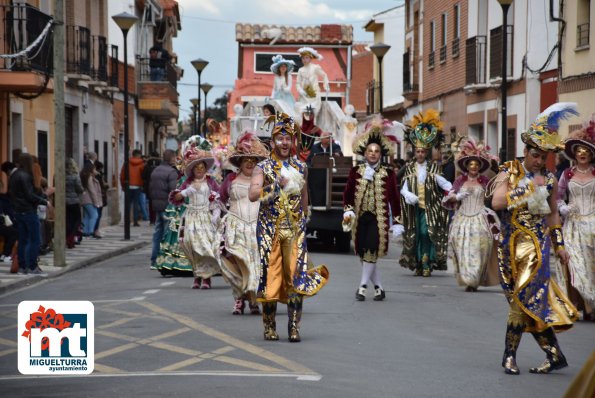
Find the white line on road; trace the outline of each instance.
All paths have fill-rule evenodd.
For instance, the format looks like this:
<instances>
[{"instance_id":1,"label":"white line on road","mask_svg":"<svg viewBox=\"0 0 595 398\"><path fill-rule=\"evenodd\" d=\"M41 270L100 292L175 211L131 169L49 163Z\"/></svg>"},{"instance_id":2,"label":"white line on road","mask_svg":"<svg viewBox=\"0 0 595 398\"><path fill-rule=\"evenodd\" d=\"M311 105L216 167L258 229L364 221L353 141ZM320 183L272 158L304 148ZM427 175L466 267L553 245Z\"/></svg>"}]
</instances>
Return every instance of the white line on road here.
<instances>
[{"instance_id":1,"label":"white line on road","mask_svg":"<svg viewBox=\"0 0 595 398\"><path fill-rule=\"evenodd\" d=\"M158 292L159 292L160 289L149 289L151 290L147 290L142 293L144 294L154 294Z\"/></svg>"},{"instance_id":2,"label":"white line on road","mask_svg":"<svg viewBox=\"0 0 595 398\"><path fill-rule=\"evenodd\" d=\"M195 372L169 372L115 373L93 373L81 377L105 377L103 378L114 377L120 378L127 377L143 377L166 376L212 376L235 377L262 377L285 378L294 378L301 381L320 381L323 375L315 374L276 373L250 372L223 372L201 371ZM17 380L36 379L78 378L82 375L7 375L5 376L0 376L0 381Z\"/></svg>"},{"instance_id":3,"label":"white line on road","mask_svg":"<svg viewBox=\"0 0 595 398\"><path fill-rule=\"evenodd\" d=\"M164 282L160 283L160 286L168 286L173 285L177 282L173 281L166 281L168 282Z\"/></svg>"}]
</instances>

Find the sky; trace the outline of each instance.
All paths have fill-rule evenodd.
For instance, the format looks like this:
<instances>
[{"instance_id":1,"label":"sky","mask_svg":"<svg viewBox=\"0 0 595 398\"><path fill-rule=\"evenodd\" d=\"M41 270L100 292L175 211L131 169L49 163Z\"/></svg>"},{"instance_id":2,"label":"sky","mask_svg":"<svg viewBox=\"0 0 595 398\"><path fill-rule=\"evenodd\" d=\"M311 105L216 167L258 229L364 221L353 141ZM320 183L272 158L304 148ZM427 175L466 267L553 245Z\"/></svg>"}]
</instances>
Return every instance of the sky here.
<instances>
[{"instance_id":1,"label":"sky","mask_svg":"<svg viewBox=\"0 0 595 398\"><path fill-rule=\"evenodd\" d=\"M180 107L180 119L187 119L191 108L190 98L197 98L198 74L189 61L199 57L210 62L201 74L201 83L209 83L214 86L208 95L207 102L209 106L226 91L233 88L237 74L237 62L238 48L235 39L235 23L249 23L303 26L333 23L354 25L354 42L373 42L373 34L364 31L363 26L373 15L402 4L404 0L221 0L178 0L182 25L182 29L174 40L174 51L178 56L178 65L184 69L184 76L178 84Z\"/></svg>"}]
</instances>

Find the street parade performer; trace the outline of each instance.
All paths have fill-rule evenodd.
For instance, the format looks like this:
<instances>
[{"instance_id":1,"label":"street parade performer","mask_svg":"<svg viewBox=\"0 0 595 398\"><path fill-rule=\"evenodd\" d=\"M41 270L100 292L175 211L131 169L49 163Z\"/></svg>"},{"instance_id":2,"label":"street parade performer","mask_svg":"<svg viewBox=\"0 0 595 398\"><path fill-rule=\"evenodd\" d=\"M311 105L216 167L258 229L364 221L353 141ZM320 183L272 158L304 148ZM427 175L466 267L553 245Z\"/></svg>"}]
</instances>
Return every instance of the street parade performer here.
<instances>
[{"instance_id":1,"label":"street parade performer","mask_svg":"<svg viewBox=\"0 0 595 398\"><path fill-rule=\"evenodd\" d=\"M595 242L595 113L581 130L571 133L565 142L565 152L567 156L575 161L575 165L564 172L559 182L558 199L559 210L564 219L563 233L570 258L568 266L571 286L569 296L578 309L583 311L583 320L595 321L595 255L586 255L586 253L594 254Z\"/></svg>"},{"instance_id":2,"label":"street parade performer","mask_svg":"<svg viewBox=\"0 0 595 398\"><path fill-rule=\"evenodd\" d=\"M256 224L258 216L259 202L251 202L248 197L252 174L257 163L269 156L268 150L253 132L246 132L238 138L236 145L230 151L229 162L238 168L238 172L229 174L224 181L220 189L220 199L223 204L228 204L227 214L222 218L218 233L220 242L220 264L223 277L231 285L235 303L232 314L237 315L243 314L245 307L245 301L248 301L250 313L256 315L261 315L256 300L256 293L259 281L259 258L256 234Z\"/></svg>"},{"instance_id":3,"label":"street parade performer","mask_svg":"<svg viewBox=\"0 0 595 398\"><path fill-rule=\"evenodd\" d=\"M306 239L306 229L308 206L307 186L305 182L307 177L307 168L305 163L289 156L299 128L292 118L283 112L268 118L267 123L274 122L271 141L272 151L269 158L259 163L253 172L249 195L251 202L260 201L259 213L256 232L260 258L260 281L258 289L258 301L262 303L265 340L278 340L275 317L277 302L287 303L289 342L297 342L301 341L299 332L302 309L303 296L313 296L327 283L329 275L327 268L323 266L308 269L308 257Z\"/></svg>"},{"instance_id":4,"label":"street parade performer","mask_svg":"<svg viewBox=\"0 0 595 398\"><path fill-rule=\"evenodd\" d=\"M276 55L272 57L273 63L270 68L271 72L275 75L274 78L273 89L271 95L272 99L280 100L285 102L292 107L294 106L295 100L292 93L292 78L291 73L295 67L295 64L293 60L284 59L282 55Z\"/></svg>"},{"instance_id":5,"label":"street parade performer","mask_svg":"<svg viewBox=\"0 0 595 398\"><path fill-rule=\"evenodd\" d=\"M450 192L453 185L441 175L441 169L439 164L427 160L428 155L434 146L439 146L443 138L442 129L442 123L439 118L439 114L435 109L430 109L425 113L413 116L408 134L409 139L415 149L415 160L407 165L402 179L401 200L401 208L402 220L405 231L403 237L403 248L401 257L399 262L401 266L415 271L415 276L430 277L433 269L446 270L447 266L448 212L441 204L445 192Z\"/></svg>"},{"instance_id":6,"label":"street parade performer","mask_svg":"<svg viewBox=\"0 0 595 398\"><path fill-rule=\"evenodd\" d=\"M516 363L516 353L523 332L530 332L546 355L546 359L540 366L529 369L531 373L547 373L567 366L567 362L561 351L554 333L570 329L577 318L577 312L550 275L550 246L554 250L564 267L568 265L569 256L565 247L557 204L558 185L554 175L544 167L547 154L564 148L557 133L560 120L577 113L575 103L558 103L549 107L539 115L528 131L521 134L521 139L525 144L523 161L514 160L504 163L500 168L500 173L495 177L492 206L496 210L505 210L501 216L502 228L498 253L501 286L510 305L502 365L507 374L518 375L520 371Z\"/></svg>"},{"instance_id":7,"label":"street parade performer","mask_svg":"<svg viewBox=\"0 0 595 398\"><path fill-rule=\"evenodd\" d=\"M184 154L185 174L187 178L181 186L170 193L170 202L178 206L186 205L186 209L182 218L182 224L179 234L180 245L193 269L194 277L193 289L211 289L211 276L220 272L218 249L219 243L216 238L216 231L221 209L221 205L219 201L219 187L213 178L206 174L215 162L211 145L205 138L200 137L199 142L192 143Z\"/></svg>"},{"instance_id":8,"label":"street parade performer","mask_svg":"<svg viewBox=\"0 0 595 398\"><path fill-rule=\"evenodd\" d=\"M303 47L297 50L302 60L303 66L298 70L296 84L296 88L299 94L299 104L303 108L309 105L314 108L314 112L319 112L321 108L321 96L319 84L319 78L322 78L324 91L328 94L330 89L328 77L320 65L312 63L313 58L319 61L324 58L314 49L310 47Z\"/></svg>"},{"instance_id":9,"label":"street parade performer","mask_svg":"<svg viewBox=\"0 0 595 398\"><path fill-rule=\"evenodd\" d=\"M454 181L453 188L443 200L443 207L456 210L449 229L448 239L447 260L450 269L454 269L455 276L459 285L466 287L465 292L475 292L479 286L491 286L499 283L496 250L499 233L499 220L495 212L484 205L486 187L489 180L484 174L489 168L491 160L498 160L498 158L489 154L488 149L481 142L477 143L471 137L460 142L456 162L457 166L464 173Z\"/></svg>"},{"instance_id":10,"label":"street parade performer","mask_svg":"<svg viewBox=\"0 0 595 398\"><path fill-rule=\"evenodd\" d=\"M370 280L374 285L374 301L384 300L385 294L381 281L377 263L378 258L386 256L388 250L389 230L393 223L395 228L402 227L391 222L391 216L396 219L400 214L399 194L396 181L395 173L382 162L382 157L392 157L393 151L393 145L383 132L382 120L374 120L368 127L365 133L356 138L353 144L353 153L365 157L365 162L352 168L349 174L343 197L344 210L343 227L345 232L351 231L355 246L355 253L359 256L362 267L362 274L359 287L355 295L357 301L365 301L367 287Z\"/></svg>"}]
</instances>

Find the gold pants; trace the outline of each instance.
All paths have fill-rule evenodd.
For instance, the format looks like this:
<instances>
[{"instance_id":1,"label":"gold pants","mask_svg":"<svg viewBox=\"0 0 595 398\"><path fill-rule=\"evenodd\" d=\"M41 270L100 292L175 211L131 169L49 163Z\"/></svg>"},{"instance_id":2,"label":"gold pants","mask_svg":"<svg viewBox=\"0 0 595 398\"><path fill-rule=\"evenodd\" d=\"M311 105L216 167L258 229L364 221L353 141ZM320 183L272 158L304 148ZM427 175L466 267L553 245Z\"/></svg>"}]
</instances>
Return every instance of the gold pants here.
<instances>
[{"instance_id":1,"label":"gold pants","mask_svg":"<svg viewBox=\"0 0 595 398\"><path fill-rule=\"evenodd\" d=\"M298 256L298 248L301 239L304 239L302 232L297 235L289 228L278 228L273 243L269 259L267 270L266 294L265 301L279 301L287 303L289 297L295 294L293 286L293 277L296 271Z\"/></svg>"}]
</instances>

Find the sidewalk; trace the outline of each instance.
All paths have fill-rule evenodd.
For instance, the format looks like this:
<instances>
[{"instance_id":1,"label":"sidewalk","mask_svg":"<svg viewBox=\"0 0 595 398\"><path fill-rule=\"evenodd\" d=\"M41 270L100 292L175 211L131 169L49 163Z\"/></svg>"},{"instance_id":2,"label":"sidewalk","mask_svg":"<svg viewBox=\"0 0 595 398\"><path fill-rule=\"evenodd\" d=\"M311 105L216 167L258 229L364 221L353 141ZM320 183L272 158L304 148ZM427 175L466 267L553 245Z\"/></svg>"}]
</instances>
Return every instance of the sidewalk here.
<instances>
[{"instance_id":1,"label":"sidewalk","mask_svg":"<svg viewBox=\"0 0 595 398\"><path fill-rule=\"evenodd\" d=\"M16 289L37 283L42 280L56 277L65 273L135 250L151 243L154 228L145 220L140 227L130 227L131 239L124 242L124 229L123 225L108 226L101 229L103 239L86 238L73 249L66 249L66 267L54 267L54 253L52 252L40 257L39 266L48 275L44 276L36 275L22 275L10 273L11 263L0 263L0 295ZM147 268L151 259L147 257Z\"/></svg>"}]
</instances>

